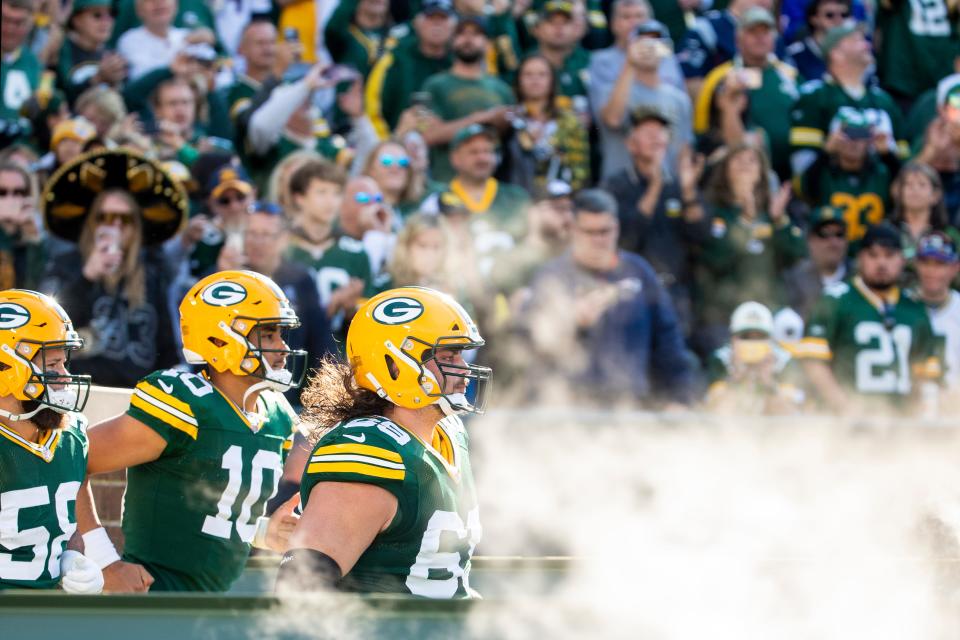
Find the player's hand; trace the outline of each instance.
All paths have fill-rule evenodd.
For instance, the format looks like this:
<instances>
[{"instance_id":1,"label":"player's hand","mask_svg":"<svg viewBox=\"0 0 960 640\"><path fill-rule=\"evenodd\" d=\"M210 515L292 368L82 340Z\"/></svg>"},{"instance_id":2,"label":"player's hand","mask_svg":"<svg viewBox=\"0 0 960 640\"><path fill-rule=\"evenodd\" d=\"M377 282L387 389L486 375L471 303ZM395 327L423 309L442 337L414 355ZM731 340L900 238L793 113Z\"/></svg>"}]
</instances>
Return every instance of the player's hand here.
<instances>
[{"instance_id":1,"label":"player's hand","mask_svg":"<svg viewBox=\"0 0 960 640\"><path fill-rule=\"evenodd\" d=\"M266 537L267 546L273 550L283 554L289 547L289 540L301 516L294 514L294 510L299 503L299 494L294 494L291 498L281 505L271 516L269 520Z\"/></svg>"},{"instance_id":2,"label":"player's hand","mask_svg":"<svg viewBox=\"0 0 960 640\"><path fill-rule=\"evenodd\" d=\"M118 561L107 566L103 571L104 584L103 591L109 593L140 593L147 592L154 581L153 577L145 568L138 564Z\"/></svg>"},{"instance_id":3,"label":"player's hand","mask_svg":"<svg viewBox=\"0 0 960 640\"><path fill-rule=\"evenodd\" d=\"M72 594L89 595L101 593L104 587L104 575L96 564L78 551L66 550L61 557L61 583L65 592Z\"/></svg>"}]
</instances>

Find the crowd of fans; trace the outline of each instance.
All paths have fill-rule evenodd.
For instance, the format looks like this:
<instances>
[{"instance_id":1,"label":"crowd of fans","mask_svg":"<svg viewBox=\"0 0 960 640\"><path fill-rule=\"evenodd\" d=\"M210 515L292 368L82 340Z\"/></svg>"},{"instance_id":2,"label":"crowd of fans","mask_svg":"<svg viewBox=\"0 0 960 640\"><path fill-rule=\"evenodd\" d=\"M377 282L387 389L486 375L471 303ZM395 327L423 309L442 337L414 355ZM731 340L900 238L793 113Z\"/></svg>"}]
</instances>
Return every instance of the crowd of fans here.
<instances>
[{"instance_id":1,"label":"crowd of fans","mask_svg":"<svg viewBox=\"0 0 960 640\"><path fill-rule=\"evenodd\" d=\"M132 386L150 370L180 365L177 305L192 283L216 270L248 268L270 276L286 291L304 324L289 339L316 358L341 351L346 330L360 301L391 286L423 285L449 292L480 320L503 402L617 402L657 409L692 406L737 413L888 410L935 417L960 408L960 257L960 11L953 1L765 0L249 0L2 0L2 81L0 107L0 285L55 293L87 341L72 367L103 385Z\"/></svg>"}]
</instances>

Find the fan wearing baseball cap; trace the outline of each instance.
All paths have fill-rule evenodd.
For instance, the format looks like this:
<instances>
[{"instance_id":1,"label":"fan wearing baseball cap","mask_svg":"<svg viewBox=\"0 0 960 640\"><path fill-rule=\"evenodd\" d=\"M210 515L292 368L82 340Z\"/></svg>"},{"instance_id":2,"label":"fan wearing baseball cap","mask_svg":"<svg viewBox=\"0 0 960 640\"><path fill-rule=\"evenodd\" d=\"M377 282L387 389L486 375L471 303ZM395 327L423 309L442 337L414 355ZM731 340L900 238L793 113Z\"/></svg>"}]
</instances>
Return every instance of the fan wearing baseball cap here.
<instances>
[{"instance_id":1,"label":"fan wearing baseball cap","mask_svg":"<svg viewBox=\"0 0 960 640\"><path fill-rule=\"evenodd\" d=\"M850 284L843 282L829 286L814 308L797 351L808 377L826 407L839 414L883 413L895 408L908 413L914 408L920 383L937 380L941 373L938 344L930 324L925 306L911 292L903 291L898 287L905 263L900 233L887 222L869 227L862 240L857 255L857 274Z\"/></svg>"},{"instance_id":2,"label":"fan wearing baseball cap","mask_svg":"<svg viewBox=\"0 0 960 640\"><path fill-rule=\"evenodd\" d=\"M770 309L759 302L749 301L741 304L734 310L730 322L731 341L712 353L706 363L709 383L707 403L711 411L740 415L783 415L797 412L806 398L801 386L802 374L794 358L773 338L774 320Z\"/></svg>"},{"instance_id":3,"label":"fan wearing baseball cap","mask_svg":"<svg viewBox=\"0 0 960 640\"><path fill-rule=\"evenodd\" d=\"M960 270L960 256L956 242L943 231L932 231L922 235L918 242L915 260L918 282L916 293L919 299L926 305L934 333L943 339L945 372L944 379L948 392L960 402L960 291L950 286L957 281Z\"/></svg>"}]
</instances>

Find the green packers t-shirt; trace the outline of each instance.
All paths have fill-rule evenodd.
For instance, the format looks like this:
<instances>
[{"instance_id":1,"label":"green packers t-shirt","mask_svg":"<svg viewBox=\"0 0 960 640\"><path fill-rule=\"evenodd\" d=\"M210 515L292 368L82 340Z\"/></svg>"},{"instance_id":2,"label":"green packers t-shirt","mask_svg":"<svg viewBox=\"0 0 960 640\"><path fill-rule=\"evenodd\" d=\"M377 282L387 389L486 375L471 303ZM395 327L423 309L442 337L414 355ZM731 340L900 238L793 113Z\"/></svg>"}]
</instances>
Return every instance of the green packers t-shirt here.
<instances>
[{"instance_id":1,"label":"green packers t-shirt","mask_svg":"<svg viewBox=\"0 0 960 640\"><path fill-rule=\"evenodd\" d=\"M431 108L437 116L446 121L457 120L490 108L515 104L512 88L500 79L490 76L483 76L477 79L460 78L448 72L431 76L424 84L423 90L431 95ZM453 178L453 170L449 161L449 145L431 147L430 162L432 178L439 181L447 181Z\"/></svg>"}]
</instances>

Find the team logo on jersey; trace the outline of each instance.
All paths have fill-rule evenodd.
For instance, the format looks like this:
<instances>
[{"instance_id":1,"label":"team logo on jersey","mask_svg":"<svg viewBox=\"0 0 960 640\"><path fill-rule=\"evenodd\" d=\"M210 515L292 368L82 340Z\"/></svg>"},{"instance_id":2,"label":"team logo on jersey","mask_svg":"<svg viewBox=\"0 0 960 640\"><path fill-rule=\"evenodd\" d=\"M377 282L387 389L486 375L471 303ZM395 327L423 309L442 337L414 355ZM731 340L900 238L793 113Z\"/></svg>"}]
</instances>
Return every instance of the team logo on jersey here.
<instances>
[{"instance_id":1,"label":"team logo on jersey","mask_svg":"<svg viewBox=\"0 0 960 640\"><path fill-rule=\"evenodd\" d=\"M2 303L0 306L0 329L7 330L15 329L23 326L29 322L31 316L28 310L24 307L18 304L12 303Z\"/></svg>"},{"instance_id":2,"label":"team logo on jersey","mask_svg":"<svg viewBox=\"0 0 960 640\"><path fill-rule=\"evenodd\" d=\"M239 303L247 297L247 291L242 285L232 282L225 281L215 283L207 287L201 294L201 299L208 304L215 306L231 306Z\"/></svg>"},{"instance_id":3,"label":"team logo on jersey","mask_svg":"<svg viewBox=\"0 0 960 640\"><path fill-rule=\"evenodd\" d=\"M391 298L380 303L373 311L373 317L377 322L388 325L397 325L409 322L419 317L424 311L423 305L418 301L414 299L406 297L398 297L396 298Z\"/></svg>"}]
</instances>

